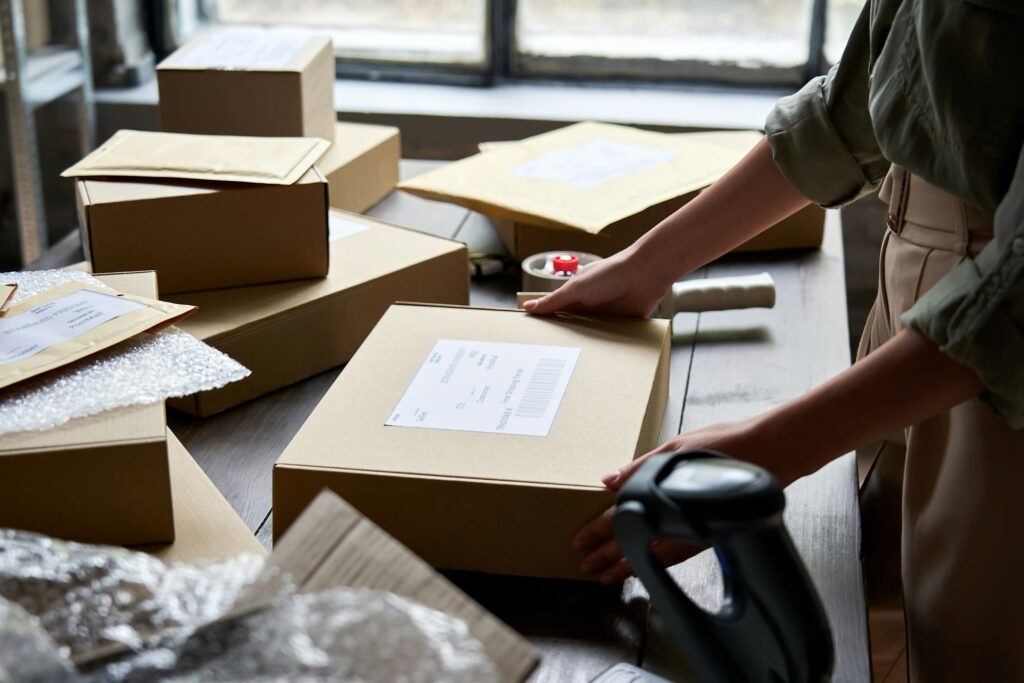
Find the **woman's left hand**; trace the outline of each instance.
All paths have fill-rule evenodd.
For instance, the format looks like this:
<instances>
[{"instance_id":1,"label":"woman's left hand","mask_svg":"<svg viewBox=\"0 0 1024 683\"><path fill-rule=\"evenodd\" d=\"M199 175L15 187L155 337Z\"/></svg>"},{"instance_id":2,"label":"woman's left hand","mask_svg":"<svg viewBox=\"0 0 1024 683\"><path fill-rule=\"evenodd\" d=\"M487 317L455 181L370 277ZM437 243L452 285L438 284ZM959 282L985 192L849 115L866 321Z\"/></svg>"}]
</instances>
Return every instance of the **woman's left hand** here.
<instances>
[{"instance_id":1,"label":"woman's left hand","mask_svg":"<svg viewBox=\"0 0 1024 683\"><path fill-rule=\"evenodd\" d=\"M718 424L676 436L653 451L638 458L625 467L602 478L603 483L616 492L651 455L669 453L700 448L712 449L737 458L750 459L757 431L754 419ZM596 575L604 585L619 583L634 574L622 554L612 528L613 506L584 526L576 535L572 544L572 549L584 555L579 568L586 574ZM677 542L658 540L651 546L655 556L666 566L678 563L697 553L701 548Z\"/></svg>"}]
</instances>

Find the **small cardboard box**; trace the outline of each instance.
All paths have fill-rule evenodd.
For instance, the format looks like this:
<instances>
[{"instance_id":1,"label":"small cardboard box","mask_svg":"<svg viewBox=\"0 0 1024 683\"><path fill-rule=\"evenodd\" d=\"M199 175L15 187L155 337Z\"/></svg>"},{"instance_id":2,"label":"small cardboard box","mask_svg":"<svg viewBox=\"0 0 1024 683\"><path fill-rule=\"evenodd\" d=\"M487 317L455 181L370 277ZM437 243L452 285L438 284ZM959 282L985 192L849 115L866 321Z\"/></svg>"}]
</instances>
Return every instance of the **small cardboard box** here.
<instances>
[{"instance_id":1,"label":"small cardboard box","mask_svg":"<svg viewBox=\"0 0 1024 683\"><path fill-rule=\"evenodd\" d=\"M148 552L165 563L217 562L230 559L244 553L266 555L266 550L173 433L167 429L168 456L174 515L175 539L173 543L141 546L132 549Z\"/></svg>"},{"instance_id":2,"label":"small cardboard box","mask_svg":"<svg viewBox=\"0 0 1024 683\"><path fill-rule=\"evenodd\" d=\"M295 162L304 165L293 184L273 182L227 182L207 180L118 176L121 170L112 170L109 177L77 177L76 182L83 246L95 272L152 269L157 271L162 294L282 281L325 276L328 268L327 224L328 182L312 164L316 158L308 154ZM155 151L144 161L152 167L165 155L179 165L188 163L172 143ZM258 162L255 152L247 161ZM262 161L280 164L280 160L266 159ZM210 137L211 142L227 140Z\"/></svg>"},{"instance_id":3,"label":"small cardboard box","mask_svg":"<svg viewBox=\"0 0 1024 683\"><path fill-rule=\"evenodd\" d=\"M600 477L657 446L668 385L670 327L668 321L576 316L536 318L515 310L400 304L389 309L275 465L273 479L275 536L280 536L323 486L331 489L435 567L543 577L583 578L569 544L577 529L612 503L614 495L602 486ZM491 413L482 431L466 431L467 425L431 428L385 425L397 417L423 424L423 413L456 414L480 404ZM454 368L433 385L459 391L457 397L428 396L416 410L410 395L426 372ZM523 358L522 353L553 355L563 395L548 384L551 358ZM496 370L470 387L461 385L476 372Z\"/></svg>"},{"instance_id":4,"label":"small cardboard box","mask_svg":"<svg viewBox=\"0 0 1024 683\"><path fill-rule=\"evenodd\" d=\"M465 244L401 228L353 214L330 210L332 234L330 270L327 278L193 293L167 298L172 301L190 301L200 309L179 326L240 362L253 372L249 377L219 389L169 401L169 405L197 416L208 416L347 362L388 307L397 300L457 304L468 304L468 273Z\"/></svg>"},{"instance_id":5,"label":"small cardboard box","mask_svg":"<svg viewBox=\"0 0 1024 683\"><path fill-rule=\"evenodd\" d=\"M160 403L124 408L73 420L55 429L8 434L0 438L0 527L24 529L79 542L127 545L171 542L175 537L164 406ZM96 276L117 291L156 299L156 279L153 273L124 273Z\"/></svg>"},{"instance_id":6,"label":"small cardboard box","mask_svg":"<svg viewBox=\"0 0 1024 683\"><path fill-rule=\"evenodd\" d=\"M167 57L157 68L160 121L162 131L221 135L317 137L332 141L336 116L333 102L335 59L329 37L289 34L285 35L266 31L214 31L197 37Z\"/></svg>"},{"instance_id":7,"label":"small cardboard box","mask_svg":"<svg viewBox=\"0 0 1024 683\"><path fill-rule=\"evenodd\" d=\"M368 520L344 501L327 491L321 491L276 545L269 559L267 572L270 577L286 574L294 578L301 593L309 593L344 587L384 590L460 619L466 623L469 633L483 645L484 651L495 666L503 683L519 683L527 678L538 663L538 655L530 644L379 527ZM236 611L245 611L266 603L267 597L260 592L261 582L257 581L252 590L241 597Z\"/></svg>"},{"instance_id":8,"label":"small cardboard box","mask_svg":"<svg viewBox=\"0 0 1024 683\"><path fill-rule=\"evenodd\" d=\"M399 164L401 153L400 130L394 127L338 122L335 128L334 143L315 165L327 179L329 185L330 205L335 208L360 214L369 209L393 190L399 179Z\"/></svg>"},{"instance_id":9,"label":"small cardboard box","mask_svg":"<svg viewBox=\"0 0 1024 683\"><path fill-rule=\"evenodd\" d=\"M609 256L632 244L636 239L693 198L742 159L762 136L752 132L672 134L656 133L627 127L585 122L513 143L487 143L482 153L400 183L399 188L426 198L457 203L495 218L498 230L512 255L520 259L545 251L574 250ZM819 247L823 236L824 210L812 205L736 249L742 251Z\"/></svg>"}]
</instances>

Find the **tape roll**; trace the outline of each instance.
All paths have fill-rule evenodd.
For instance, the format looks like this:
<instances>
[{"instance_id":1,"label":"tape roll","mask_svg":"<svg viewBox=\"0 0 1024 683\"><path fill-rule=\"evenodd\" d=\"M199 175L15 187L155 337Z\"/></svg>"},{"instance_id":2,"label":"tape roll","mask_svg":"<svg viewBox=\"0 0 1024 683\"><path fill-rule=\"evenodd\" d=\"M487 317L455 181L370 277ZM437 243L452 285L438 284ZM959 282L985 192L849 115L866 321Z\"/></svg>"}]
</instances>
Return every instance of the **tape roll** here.
<instances>
[{"instance_id":1,"label":"tape roll","mask_svg":"<svg viewBox=\"0 0 1024 683\"><path fill-rule=\"evenodd\" d=\"M568 254L577 257L579 266L583 266L602 260L599 256L588 253L569 251L552 251L532 255L523 260L521 267L522 273L522 287L525 292L547 292L554 291L572 277L575 273L560 273L555 271L553 264L555 257Z\"/></svg>"}]
</instances>

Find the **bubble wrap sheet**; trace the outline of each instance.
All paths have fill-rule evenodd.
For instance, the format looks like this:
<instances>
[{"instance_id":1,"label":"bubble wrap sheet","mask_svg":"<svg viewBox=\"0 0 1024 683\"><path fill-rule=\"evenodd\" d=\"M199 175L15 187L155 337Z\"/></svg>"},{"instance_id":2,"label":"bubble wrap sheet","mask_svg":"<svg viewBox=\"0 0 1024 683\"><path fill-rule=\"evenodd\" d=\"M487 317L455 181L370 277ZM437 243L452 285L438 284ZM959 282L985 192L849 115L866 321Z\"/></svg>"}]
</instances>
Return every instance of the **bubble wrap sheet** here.
<instances>
[{"instance_id":1,"label":"bubble wrap sheet","mask_svg":"<svg viewBox=\"0 0 1024 683\"><path fill-rule=\"evenodd\" d=\"M231 358L179 329L172 327L155 334L145 334L67 366L58 375L45 375L15 385L0 393L0 434L54 428L73 419L127 406L148 404L220 387L248 376L249 371ZM100 281L85 273L71 270L0 273L0 283L18 283L14 301L43 292L68 282L82 282L104 287Z\"/></svg>"},{"instance_id":2,"label":"bubble wrap sheet","mask_svg":"<svg viewBox=\"0 0 1024 683\"><path fill-rule=\"evenodd\" d=\"M388 593L364 589L336 589L314 594L297 594L291 582L279 579L277 597L269 608L232 619L215 622L262 569L262 559L251 555L207 566L166 565L145 554L122 549L63 542L28 532L0 530L0 680L89 681L320 681L485 683L498 680L498 673L462 621ZM129 646L132 650L79 671L68 659L113 644Z\"/></svg>"}]
</instances>

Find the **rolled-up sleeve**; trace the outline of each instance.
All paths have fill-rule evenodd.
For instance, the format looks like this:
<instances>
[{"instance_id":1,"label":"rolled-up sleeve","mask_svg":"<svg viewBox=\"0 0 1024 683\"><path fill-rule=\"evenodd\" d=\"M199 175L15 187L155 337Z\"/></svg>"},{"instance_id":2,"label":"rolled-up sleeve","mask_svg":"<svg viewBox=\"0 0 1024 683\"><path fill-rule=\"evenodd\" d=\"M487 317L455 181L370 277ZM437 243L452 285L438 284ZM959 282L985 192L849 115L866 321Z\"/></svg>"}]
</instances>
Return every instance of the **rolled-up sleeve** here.
<instances>
[{"instance_id":1,"label":"rolled-up sleeve","mask_svg":"<svg viewBox=\"0 0 1024 683\"><path fill-rule=\"evenodd\" d=\"M795 94L781 99L766 120L766 133L776 164L791 183L809 200L826 207L842 206L877 188L891 165L883 156L876 139L868 110L869 76L869 8L866 4L859 18L840 61L826 75L813 79Z\"/></svg>"},{"instance_id":2,"label":"rolled-up sleeve","mask_svg":"<svg viewBox=\"0 0 1024 683\"><path fill-rule=\"evenodd\" d=\"M928 337L944 352L959 362L973 368L986 388L985 397L1014 430L1024 428L1024 153L1022 153L1009 189L995 213L995 237L976 258L964 262L933 286L902 318L905 323Z\"/></svg>"}]
</instances>

